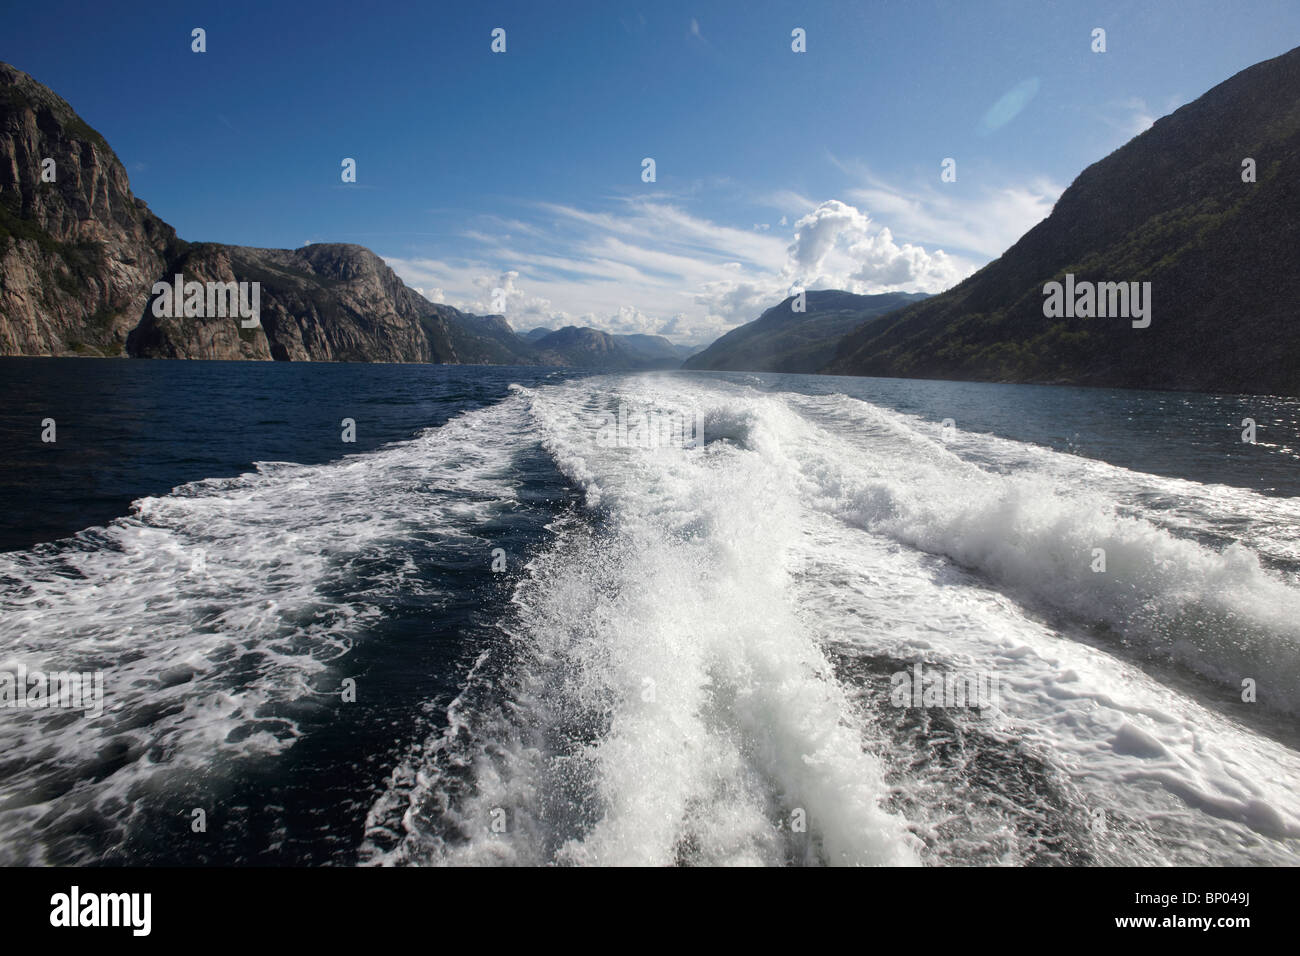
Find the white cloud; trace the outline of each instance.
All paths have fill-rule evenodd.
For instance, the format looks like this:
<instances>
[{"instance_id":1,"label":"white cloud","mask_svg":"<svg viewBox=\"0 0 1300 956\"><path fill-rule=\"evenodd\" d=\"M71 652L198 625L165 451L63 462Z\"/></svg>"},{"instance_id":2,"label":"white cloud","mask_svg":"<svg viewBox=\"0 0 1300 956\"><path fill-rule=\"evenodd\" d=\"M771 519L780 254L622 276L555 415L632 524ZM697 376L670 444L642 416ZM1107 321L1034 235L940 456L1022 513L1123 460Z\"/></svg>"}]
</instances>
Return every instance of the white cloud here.
<instances>
[{"instance_id":1,"label":"white cloud","mask_svg":"<svg viewBox=\"0 0 1300 956\"><path fill-rule=\"evenodd\" d=\"M517 229L514 242L477 233L461 234L478 255L463 259L387 258L388 263L409 284L441 289L447 304L480 314L492 311L492 289L505 290L506 316L515 328L526 329L538 325L587 324L607 331L660 333L670 330L678 341L710 341L729 326L757 317L758 311L733 317L711 314L694 300L697 293L717 282L733 283L741 275L778 275L785 261L785 242L777 237L702 220L665 201L640 199L626 201L608 211L592 211L554 203L534 206L553 220L536 239ZM780 283L768 283L775 292Z\"/></svg>"},{"instance_id":2,"label":"white cloud","mask_svg":"<svg viewBox=\"0 0 1300 956\"><path fill-rule=\"evenodd\" d=\"M787 225L787 214L795 219L817 205L816 201L793 190L779 190L760 197L758 201L762 204L782 212L780 224Z\"/></svg>"},{"instance_id":3,"label":"white cloud","mask_svg":"<svg viewBox=\"0 0 1300 956\"><path fill-rule=\"evenodd\" d=\"M880 180L862 167L843 167L854 172L864 184L846 191L847 196L890 224L893 233L910 242L941 245L956 257L967 253L975 261L992 259L1002 254L1030 229L1049 215L1063 188L1044 177L1008 185L979 187L976 191L932 184L906 190Z\"/></svg>"},{"instance_id":4,"label":"white cloud","mask_svg":"<svg viewBox=\"0 0 1300 956\"><path fill-rule=\"evenodd\" d=\"M929 252L919 245L895 242L890 229L876 226L869 215L841 201L829 200L795 223L795 237L790 247L790 269L794 283L806 288L834 287L861 293L876 293L889 291L938 292L955 284L972 270L968 264L954 259L941 250Z\"/></svg>"},{"instance_id":5,"label":"white cloud","mask_svg":"<svg viewBox=\"0 0 1300 956\"><path fill-rule=\"evenodd\" d=\"M1118 124L1130 138L1138 135L1151 127L1157 118L1144 99L1135 97L1121 102L1118 106L1125 114Z\"/></svg>"},{"instance_id":6,"label":"white cloud","mask_svg":"<svg viewBox=\"0 0 1300 956\"><path fill-rule=\"evenodd\" d=\"M840 200L826 200L794 223L795 236L786 249L785 261L779 272L740 278L725 277L708 283L695 295L696 303L706 308L710 318L732 325L752 319L796 288L813 289L833 288L864 294L898 291L938 292L960 281L974 267L939 250L930 252L918 245L896 243L889 228L877 226L868 214Z\"/></svg>"},{"instance_id":7,"label":"white cloud","mask_svg":"<svg viewBox=\"0 0 1300 956\"><path fill-rule=\"evenodd\" d=\"M502 310L515 328L525 330L537 326L587 325L608 331L664 334L681 343L705 344L736 325L750 321L790 293L791 288L835 288L862 293L893 291L942 291L970 273L980 263L937 247L934 240L895 239L894 219L941 237L955 224L959 232L996 255L1010 242L993 249L997 229L975 230L953 209L877 186L870 191L881 205L831 199L817 204L791 193L781 194L794 234L724 225L692 214L671 200L649 196L619 200L603 211L552 203L530 204L539 217L535 223L480 222L460 233L466 255L452 259L388 257L387 262L407 283L431 290L429 297L481 315ZM1014 218L1024 219L1040 208L1028 200ZM493 289L503 290L505 310L493 308Z\"/></svg>"},{"instance_id":8,"label":"white cloud","mask_svg":"<svg viewBox=\"0 0 1300 956\"><path fill-rule=\"evenodd\" d=\"M1121 145L1150 128L1157 119L1172 112L1183 104L1182 97L1172 96L1165 99L1163 106L1152 106L1145 98L1133 97L1109 102L1094 110L1094 115L1098 116L1103 123L1120 134L1121 138L1117 145Z\"/></svg>"}]
</instances>

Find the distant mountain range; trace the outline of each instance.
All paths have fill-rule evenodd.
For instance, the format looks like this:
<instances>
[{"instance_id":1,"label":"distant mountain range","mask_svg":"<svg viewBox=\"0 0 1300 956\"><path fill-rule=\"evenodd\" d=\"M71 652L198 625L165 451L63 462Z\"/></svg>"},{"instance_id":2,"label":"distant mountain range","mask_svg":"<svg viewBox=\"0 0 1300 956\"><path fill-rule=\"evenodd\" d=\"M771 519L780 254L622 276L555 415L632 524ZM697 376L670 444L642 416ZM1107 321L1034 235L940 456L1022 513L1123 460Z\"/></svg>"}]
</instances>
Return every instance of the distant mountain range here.
<instances>
[{"instance_id":1,"label":"distant mountain range","mask_svg":"<svg viewBox=\"0 0 1300 956\"><path fill-rule=\"evenodd\" d=\"M1057 202L1052 213L1000 257L951 290L864 325L845 339L825 371L844 374L1073 384L1249 393L1300 395L1300 48L1239 72L1082 172ZM1046 316L1044 287L1054 281L1073 288L1084 311L1097 311L1084 303L1084 289L1095 298L1101 283L1150 284L1150 320L1122 317ZM1255 182L1243 181L1246 160L1253 161ZM1118 305L1119 288L1109 287L1105 298Z\"/></svg>"},{"instance_id":2,"label":"distant mountain range","mask_svg":"<svg viewBox=\"0 0 1300 956\"><path fill-rule=\"evenodd\" d=\"M768 309L757 319L729 331L705 349L686 360L682 365L686 369L818 373L834 356L838 344L845 335L863 325L908 304L926 298L924 294L894 293L866 295L830 290L805 292L802 312L795 311L795 297L789 297L778 305Z\"/></svg>"},{"instance_id":3,"label":"distant mountain range","mask_svg":"<svg viewBox=\"0 0 1300 956\"><path fill-rule=\"evenodd\" d=\"M568 326L555 331L535 329L530 332L530 344L541 359L537 364L558 364L547 360L553 357L565 357L564 364L574 366L640 369L674 369L680 366L682 359L692 351L691 347L676 345L663 336L640 334L610 334L593 329ZM546 334L536 336L539 331Z\"/></svg>"},{"instance_id":4,"label":"distant mountain range","mask_svg":"<svg viewBox=\"0 0 1300 956\"><path fill-rule=\"evenodd\" d=\"M54 93L13 67L0 63L0 243L0 354L512 364L624 369L674 368L847 374L1300 395L1300 48L1240 72L1082 172L1046 218L997 259L954 288L936 296L809 291L803 313L787 299L697 353L657 335L615 335L573 326L516 333L502 315L478 316L426 301L364 247L332 243L277 250L184 241L130 192L125 170L106 142ZM259 281L261 326L246 328L230 317L156 317L151 309L153 284L179 274L196 282ZM42 160L56 159L57 180L42 181Z\"/></svg>"},{"instance_id":5,"label":"distant mountain range","mask_svg":"<svg viewBox=\"0 0 1300 956\"><path fill-rule=\"evenodd\" d=\"M221 359L413 362L542 365L624 369L675 368L689 351L658 336L616 335L576 326L519 337L502 316L477 316L428 301L404 284L380 258L360 245L320 243L289 251L184 241L131 193L126 171L105 140L52 91L12 66L0 64L0 257L0 355L81 355ZM176 274L199 283L260 282L260 327L224 315L154 316L152 290L156 281L171 282ZM44 159L54 159L52 183L42 178Z\"/></svg>"},{"instance_id":6,"label":"distant mountain range","mask_svg":"<svg viewBox=\"0 0 1300 956\"><path fill-rule=\"evenodd\" d=\"M693 351L692 347L677 345L662 336L639 334L613 334L587 327L567 326L555 331L537 327L525 333L516 333L502 315L481 316L461 312L449 306L432 306L451 331L453 349L461 362L470 364L524 365L641 370L678 368L683 357Z\"/></svg>"}]
</instances>

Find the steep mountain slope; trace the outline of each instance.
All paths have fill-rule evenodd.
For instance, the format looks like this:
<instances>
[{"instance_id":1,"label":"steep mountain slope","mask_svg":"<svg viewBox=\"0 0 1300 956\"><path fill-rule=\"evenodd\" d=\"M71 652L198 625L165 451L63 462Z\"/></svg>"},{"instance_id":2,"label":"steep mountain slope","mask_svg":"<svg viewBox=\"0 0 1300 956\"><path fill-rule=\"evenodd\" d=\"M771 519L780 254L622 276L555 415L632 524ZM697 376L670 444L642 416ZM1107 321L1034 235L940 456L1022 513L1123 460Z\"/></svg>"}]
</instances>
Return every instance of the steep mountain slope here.
<instances>
[{"instance_id":1,"label":"steep mountain slope","mask_svg":"<svg viewBox=\"0 0 1300 956\"><path fill-rule=\"evenodd\" d=\"M127 349L130 355L144 357L228 359L240 358L312 361L448 362L458 360L447 324L434 314L428 303L403 284L380 258L362 246L343 244L315 244L291 251L196 243L168 267L188 280L226 282L260 282L260 327L243 328L239 321L226 317L157 318L149 307L128 337Z\"/></svg>"},{"instance_id":2,"label":"steep mountain slope","mask_svg":"<svg viewBox=\"0 0 1300 956\"><path fill-rule=\"evenodd\" d=\"M1036 382L1254 393L1300 394L1300 326L1295 307L1300 298L1300 53L1299 49L1246 69L1180 109L1079 175L1048 216L998 259L950 291L864 327L846 337L826 371L845 374ZM1070 274L1079 282L1151 282L1151 326L1137 329L1127 318L1049 318L1044 315L1044 285ZM1243 182L1243 160L1256 163L1257 182Z\"/></svg>"},{"instance_id":3,"label":"steep mountain slope","mask_svg":"<svg viewBox=\"0 0 1300 956\"><path fill-rule=\"evenodd\" d=\"M610 334L591 328L571 326L566 326L534 341L533 346L539 359L539 364L584 368L628 368L633 364L633 358Z\"/></svg>"},{"instance_id":4,"label":"steep mountain slope","mask_svg":"<svg viewBox=\"0 0 1300 956\"><path fill-rule=\"evenodd\" d=\"M704 350L690 357L681 367L689 369L815 373L831 360L842 337L863 324L925 297L921 294L897 293L862 295L832 290L806 292L804 312L794 312L792 297L769 309L756 319L725 334Z\"/></svg>"},{"instance_id":5,"label":"steep mountain slope","mask_svg":"<svg viewBox=\"0 0 1300 956\"><path fill-rule=\"evenodd\" d=\"M534 330L529 339L516 334L503 316L475 316L427 300L405 285L377 255L359 245L322 243L291 250L186 242L131 194L125 169L105 141L59 97L18 69L0 63L0 355L128 355L138 357L320 361L435 362L623 368L676 367L680 348L656 336L611 336L593 329ZM185 315L181 309L154 315L154 283L172 283L178 273L186 283L259 283L260 324L245 328L237 316ZM41 181L46 158L53 160L53 182Z\"/></svg>"},{"instance_id":6,"label":"steep mountain slope","mask_svg":"<svg viewBox=\"0 0 1300 956\"><path fill-rule=\"evenodd\" d=\"M562 366L634 369L675 369L695 348L676 344L663 336L646 334L613 334L586 327L569 326L555 331L539 327L518 334L518 338L529 344L535 364L558 364Z\"/></svg>"},{"instance_id":7,"label":"steep mountain slope","mask_svg":"<svg viewBox=\"0 0 1300 956\"><path fill-rule=\"evenodd\" d=\"M65 101L21 71L0 62L0 354L121 354L127 332L138 322L152 283L185 248L171 229L131 194L125 169L100 135L84 123ZM54 178L54 182L42 181L43 169Z\"/></svg>"},{"instance_id":8,"label":"steep mountain slope","mask_svg":"<svg viewBox=\"0 0 1300 956\"><path fill-rule=\"evenodd\" d=\"M419 362L457 360L448 323L370 251L354 245L320 244L293 251L183 242L130 191L126 170L106 142L65 101L21 71L0 63L0 354L128 354L144 357ZM260 282L260 327L243 328L234 317L155 318L151 305L154 282L171 282L176 274L197 282Z\"/></svg>"},{"instance_id":9,"label":"steep mountain slope","mask_svg":"<svg viewBox=\"0 0 1300 956\"><path fill-rule=\"evenodd\" d=\"M463 312L446 305L430 305L426 302L424 306L426 328L433 320L440 320L449 331L451 343L458 361L463 364L528 365L537 364L529 346L516 335L506 319L499 315L481 316Z\"/></svg>"}]
</instances>

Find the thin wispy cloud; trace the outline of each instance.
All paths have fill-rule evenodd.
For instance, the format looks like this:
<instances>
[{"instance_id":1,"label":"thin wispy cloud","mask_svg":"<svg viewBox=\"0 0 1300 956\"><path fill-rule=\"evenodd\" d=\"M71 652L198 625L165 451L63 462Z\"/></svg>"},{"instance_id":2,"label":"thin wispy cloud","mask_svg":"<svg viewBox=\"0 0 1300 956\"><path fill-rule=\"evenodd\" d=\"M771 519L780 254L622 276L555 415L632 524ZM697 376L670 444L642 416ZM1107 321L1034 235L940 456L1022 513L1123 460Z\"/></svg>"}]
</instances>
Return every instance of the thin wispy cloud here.
<instances>
[{"instance_id":1,"label":"thin wispy cloud","mask_svg":"<svg viewBox=\"0 0 1300 956\"><path fill-rule=\"evenodd\" d=\"M1150 128L1159 118L1172 112L1185 103L1181 97L1174 96L1166 98L1160 106L1152 105L1147 98L1133 96L1109 102L1092 111L1103 124L1116 132L1117 140L1114 145L1119 146Z\"/></svg>"},{"instance_id":2,"label":"thin wispy cloud","mask_svg":"<svg viewBox=\"0 0 1300 956\"><path fill-rule=\"evenodd\" d=\"M702 343L754 317L798 288L839 288L862 293L893 291L942 291L974 270L974 262L913 242L899 241L884 220L843 200L831 199L815 203L793 193L779 197L783 208L801 209L791 225L754 229L722 224L694 214L674 202L647 198L610 200L608 209L590 209L563 203L520 203L545 221L495 233L472 223L461 234L467 254L453 258L388 257L389 264L414 288L436 290L448 304L475 313L493 312L493 289L505 289L506 317L519 329L579 324L607 330L670 334L689 343Z\"/></svg>"},{"instance_id":3,"label":"thin wispy cloud","mask_svg":"<svg viewBox=\"0 0 1300 956\"><path fill-rule=\"evenodd\" d=\"M860 164L839 163L861 183L845 191L853 202L870 210L883 221L888 222L896 235L909 241L940 246L969 264L978 264L998 256L1049 214L1065 187L1045 177L983 185L973 189L954 190L937 183L904 187L884 180Z\"/></svg>"}]
</instances>

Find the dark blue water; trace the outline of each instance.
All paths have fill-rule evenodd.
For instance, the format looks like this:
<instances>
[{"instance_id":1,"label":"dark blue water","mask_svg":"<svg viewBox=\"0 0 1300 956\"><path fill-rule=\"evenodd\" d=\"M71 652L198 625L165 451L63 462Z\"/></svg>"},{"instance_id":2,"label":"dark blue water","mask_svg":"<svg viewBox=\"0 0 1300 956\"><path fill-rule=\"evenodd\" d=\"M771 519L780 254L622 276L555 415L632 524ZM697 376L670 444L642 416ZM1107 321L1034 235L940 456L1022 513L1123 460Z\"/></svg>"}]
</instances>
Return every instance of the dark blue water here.
<instances>
[{"instance_id":1,"label":"dark blue water","mask_svg":"<svg viewBox=\"0 0 1300 956\"><path fill-rule=\"evenodd\" d=\"M468 366L197 362L144 362L0 358L0 552L58 539L124 514L135 497L162 493L186 481L241 473L258 461L324 462L399 440L461 412L500 400L512 382L528 385L586 374L570 370ZM811 395L843 393L938 422L951 417L957 428L1034 443L1135 470L1287 496L1300 495L1300 401L1290 398L910 380L739 373L680 373L729 381L768 391L792 390ZM40 442L43 418L57 421L57 443ZM343 418L356 420L355 445L341 442ZM1257 422L1255 446L1241 441L1244 418Z\"/></svg>"},{"instance_id":2,"label":"dark blue water","mask_svg":"<svg viewBox=\"0 0 1300 956\"><path fill-rule=\"evenodd\" d=\"M852 836L880 823L853 800L834 806L845 780L769 779L768 746L793 748L780 767L856 767L867 745L852 743L823 763L804 759L849 714L818 707L821 673L801 684L810 706L733 718L749 699L777 701L830 634L836 677L865 708L884 706L865 690L903 660L898 645L998 661L1025 692L1024 708L1000 735L968 733L969 760L1003 768L974 782L960 774L968 759L912 762L911 752L963 738L961 722L871 745L890 769L890 806L945 823L928 835L927 861L1171 861L1208 858L1231 823L1227 862L1288 860L1289 808L1275 790L1252 800L1208 785L1292 764L1291 738L1252 713L1236 717L1241 675L1260 677L1271 721L1296 708L1295 616L1269 603L1296 604L1299 401L1288 399L899 380L726 373L612 374L528 368L0 359L0 670L18 660L106 671L111 707L96 722L57 712L0 713L0 862L349 865L370 860L561 861L566 843L595 832L620 788L658 797L657 767L643 780L582 761L615 728L640 728L629 751L666 753L665 789L693 780L680 834L646 858L659 824L626 799L616 861L691 859L740 832L720 772L753 803L781 807L791 791L822 788L821 813L861 821L838 830L848 859L878 859ZM706 408L728 440L673 458L593 446L590 433L612 402ZM647 666L660 683L707 688L704 724L690 707L641 724L635 702ZM1130 847L1102 845L1074 817L1100 779L1104 797L1133 815ZM719 859L814 860L776 820ZM497 837L482 815L508 804L538 828ZM1096 577L1079 560L1098 539L1111 548L1115 578ZM673 569L699 550L695 601ZM1097 658L1096 669L1056 660L1060 641ZM753 570L790 563L803 570L775 584ZM991 815L951 817L974 790ZM657 735L685 725L704 728L664 749ZM944 450L935 426L947 418L961 434ZM56 419L57 443L41 442L42 419ZM1257 421L1256 443L1242 443L1242 418ZM1149 773L1141 755L1178 753ZM356 443L341 441L342 418L356 420ZM1219 767L1242 741L1242 767ZM207 830L191 828L193 810L205 810ZM1015 768L1042 768L1032 787ZM1094 702L1058 721L1073 700Z\"/></svg>"},{"instance_id":3,"label":"dark blue water","mask_svg":"<svg viewBox=\"0 0 1300 956\"><path fill-rule=\"evenodd\" d=\"M728 380L770 392L795 391L811 395L844 394L936 422L952 418L955 428L1027 442L1138 471L1210 484L1222 484L1285 497L1300 495L1300 400L1290 397L1211 395L1195 393L899 379L739 373L683 373ZM1256 422L1254 445L1242 441L1244 418Z\"/></svg>"},{"instance_id":4,"label":"dark blue water","mask_svg":"<svg viewBox=\"0 0 1300 956\"><path fill-rule=\"evenodd\" d=\"M510 382L536 383L572 374L551 369L429 365L94 361L36 358L2 358L0 370L0 551L31 547L34 543L54 540L123 515L134 498L163 493L187 481L244 473L257 461L324 462L407 438L421 428L436 427L455 414L502 399ZM55 419L57 442L42 443L42 420ZM343 418L356 420L355 443L342 442Z\"/></svg>"},{"instance_id":5,"label":"dark blue water","mask_svg":"<svg viewBox=\"0 0 1300 956\"><path fill-rule=\"evenodd\" d=\"M0 445L6 452L0 479L0 547L10 551L60 539L127 514L134 498L165 493L186 482L247 472L256 461L325 462L397 442L464 412L500 401L512 381L533 384L569 376L558 370L419 365L84 361L51 359L4 359L0 361ZM292 720L301 738L277 763L171 781L166 799L142 802L127 826L80 813L41 829L50 864L96 859L106 863L196 864L353 862L360 822L392 762L426 722L436 727L476 657L498 634L493 627L509 597L509 576L491 573L481 551L460 540L440 540L433 528L428 541L404 542L400 558L419 567L402 592L376 602L382 614L351 647L346 674L363 688L355 704L339 705L335 687L321 684L319 700L262 707L259 721ZM522 557L543 538L545 523L571 504L572 492L544 454L530 454L516 461L518 505L456 530ZM104 779L134 760L166 757L111 733L107 744L85 763L49 768L0 755L0 773L31 774L24 797L1 804L4 810L69 796L83 778ZM390 569L383 555L358 567L345 586L323 586L321 598L348 602L360 577L382 578ZM121 724L122 733L176 711L165 705ZM207 833L183 826L193 808L208 808ZM49 416L57 422L57 442L42 444L40 422ZM341 441L343 417L356 420L355 444ZM440 595L436 608L409 596L416 593ZM70 545L76 551L99 540L93 535Z\"/></svg>"}]
</instances>

